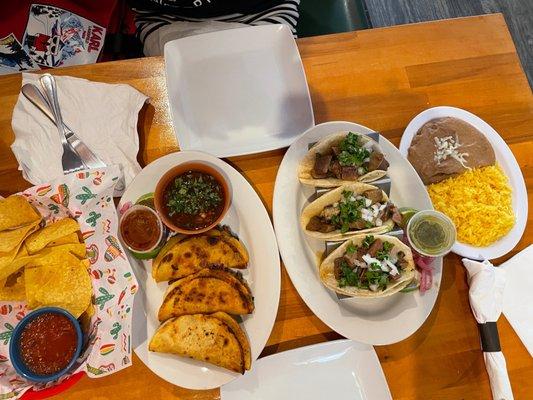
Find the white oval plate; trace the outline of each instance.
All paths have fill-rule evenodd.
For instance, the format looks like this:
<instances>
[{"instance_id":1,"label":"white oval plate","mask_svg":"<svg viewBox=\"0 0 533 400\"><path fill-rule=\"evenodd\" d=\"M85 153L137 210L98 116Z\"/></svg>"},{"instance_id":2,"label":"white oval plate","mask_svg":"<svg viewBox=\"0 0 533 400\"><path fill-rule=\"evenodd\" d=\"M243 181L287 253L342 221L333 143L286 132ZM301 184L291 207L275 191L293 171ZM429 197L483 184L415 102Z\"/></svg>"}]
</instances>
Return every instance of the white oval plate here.
<instances>
[{"instance_id":1,"label":"white oval plate","mask_svg":"<svg viewBox=\"0 0 533 400\"><path fill-rule=\"evenodd\" d=\"M373 132L368 128L351 122L328 122L316 126L306 132L292 144L285 155L278 172L275 185L273 207L273 219L281 255L291 279L300 295L315 314L332 329L349 339L373 345L391 344L405 339L417 330L424 322L434 306L440 286L442 266L442 258L436 259L433 264L435 268L433 287L423 295L416 291L408 293L399 293L384 299L349 299L339 300L334 292L325 288L318 277L317 260L317 252L324 250L323 242L308 237L301 231L299 219L302 208L308 203L307 199L315 192L311 187L302 185L297 178L297 170L299 162L307 152L308 144L330 134L345 130L363 134ZM388 172L392 181L391 200L400 207L409 206L418 209L432 209L431 201L417 173L409 163L389 141L381 136L380 145L390 164Z\"/></svg>"},{"instance_id":2,"label":"white oval plate","mask_svg":"<svg viewBox=\"0 0 533 400\"><path fill-rule=\"evenodd\" d=\"M144 168L127 188L119 204L119 209L128 201L134 202L143 194L154 191L159 178L172 167L187 161L201 161L209 163L216 167L226 176L232 191L232 203L222 223L229 225L244 243L249 251L250 258L249 267L241 272L251 287L255 302L255 309L252 315L244 316L241 325L249 338L252 356L252 366L264 347L271 332L276 317L280 291L280 263L275 236L270 219L258 195L242 175L227 163L209 154L195 151L184 151L170 154L156 160ZM136 297L133 319L133 342L134 351L150 370L168 382L183 387L197 390L215 388L234 380L242 375L216 366L179 356L148 351L148 344L159 324L157 317L158 310L162 302L167 283L156 283L151 276L151 262L142 262L130 257L141 291Z\"/></svg>"},{"instance_id":3,"label":"white oval plate","mask_svg":"<svg viewBox=\"0 0 533 400\"><path fill-rule=\"evenodd\" d=\"M462 256L478 260L497 258L506 254L514 248L521 238L526 226L528 211L528 197L524 179L519 166L513 154L501 136L487 123L472 113L455 107L441 106L425 110L419 114L409 123L404 132L400 144L400 151L404 157L407 157L409 147L414 136L425 123L435 118L452 117L460 119L470 124L484 134L494 149L497 161L509 179L510 184L513 190L512 197L512 204L516 219L516 223L508 234L490 246L484 247L477 247L458 242L453 246L452 251Z\"/></svg>"},{"instance_id":4,"label":"white oval plate","mask_svg":"<svg viewBox=\"0 0 533 400\"><path fill-rule=\"evenodd\" d=\"M297 398L308 400L339 399L366 400L388 400L392 399L387 383L377 356L372 346L367 345L348 340L338 340L304 347L261 358L251 372L241 379L221 388L221 400L228 400L294 400L297 392Z\"/></svg>"}]
</instances>

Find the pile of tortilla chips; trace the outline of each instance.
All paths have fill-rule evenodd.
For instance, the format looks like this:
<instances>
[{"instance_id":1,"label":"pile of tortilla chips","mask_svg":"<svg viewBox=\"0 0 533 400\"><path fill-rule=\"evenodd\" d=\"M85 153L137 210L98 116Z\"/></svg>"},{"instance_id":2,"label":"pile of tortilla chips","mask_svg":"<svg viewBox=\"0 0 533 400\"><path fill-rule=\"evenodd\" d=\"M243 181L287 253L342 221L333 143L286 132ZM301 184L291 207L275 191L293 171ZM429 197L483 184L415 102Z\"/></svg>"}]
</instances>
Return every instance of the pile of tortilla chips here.
<instances>
[{"instance_id":1,"label":"pile of tortilla chips","mask_svg":"<svg viewBox=\"0 0 533 400\"><path fill-rule=\"evenodd\" d=\"M88 273L89 261L85 259L86 253L85 244L79 240L78 232L80 228L76 220L69 218L58 220L41 229L42 217L23 196L14 195L0 201L0 301L26 301L29 308L33 309L48 306L59 307L68 310L76 319L82 315L90 318L93 312L91 303L92 289L91 280Z\"/></svg>"}]
</instances>

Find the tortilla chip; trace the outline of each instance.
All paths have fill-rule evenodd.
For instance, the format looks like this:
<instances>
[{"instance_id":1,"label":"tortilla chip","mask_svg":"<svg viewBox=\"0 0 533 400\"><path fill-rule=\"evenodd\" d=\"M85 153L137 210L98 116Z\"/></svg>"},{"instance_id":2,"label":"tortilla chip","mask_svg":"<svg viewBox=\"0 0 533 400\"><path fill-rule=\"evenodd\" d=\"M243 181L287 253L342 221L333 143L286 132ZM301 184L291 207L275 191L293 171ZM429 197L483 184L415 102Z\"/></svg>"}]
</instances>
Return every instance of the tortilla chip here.
<instances>
[{"instance_id":1,"label":"tortilla chip","mask_svg":"<svg viewBox=\"0 0 533 400\"><path fill-rule=\"evenodd\" d=\"M16 257L9 263L0 268L0 280L5 279L10 275L17 272L17 271L31 262L37 257L33 256L24 255L26 256Z\"/></svg>"},{"instance_id":2,"label":"tortilla chip","mask_svg":"<svg viewBox=\"0 0 533 400\"><path fill-rule=\"evenodd\" d=\"M36 232L31 235L26 239L25 244L29 253L33 254L43 249L48 244L59 239L60 238L74 233L80 229L77 221L71 218L66 218L55 222Z\"/></svg>"},{"instance_id":3,"label":"tortilla chip","mask_svg":"<svg viewBox=\"0 0 533 400\"><path fill-rule=\"evenodd\" d=\"M80 259L85 258L86 254L86 249L85 244L81 243L75 244L65 244L48 248L45 248L36 254L46 254L60 252L68 252L74 255Z\"/></svg>"},{"instance_id":4,"label":"tortilla chip","mask_svg":"<svg viewBox=\"0 0 533 400\"><path fill-rule=\"evenodd\" d=\"M29 202L22 195L14 195L0 200L0 231L16 228L30 224L41 220L41 216Z\"/></svg>"},{"instance_id":5,"label":"tortilla chip","mask_svg":"<svg viewBox=\"0 0 533 400\"><path fill-rule=\"evenodd\" d=\"M25 265L23 257L28 255L21 243L9 252L4 253L0 253L0 280L5 278L15 272L21 267ZM18 262L14 262L17 257L19 258ZM23 254L23 256L19 257L18 254Z\"/></svg>"},{"instance_id":6,"label":"tortilla chip","mask_svg":"<svg viewBox=\"0 0 533 400\"><path fill-rule=\"evenodd\" d=\"M0 301L23 301L26 299L25 290L25 282L24 269L20 269L19 271L10 275L5 279L0 281Z\"/></svg>"},{"instance_id":7,"label":"tortilla chip","mask_svg":"<svg viewBox=\"0 0 533 400\"><path fill-rule=\"evenodd\" d=\"M91 280L84 263L68 252L53 252L53 257L44 258L45 264L42 257L38 262L39 266L30 266L25 269L26 295L29 308L37 308L49 306L59 307L67 310L77 319L88 307L91 301L92 291Z\"/></svg>"},{"instance_id":8,"label":"tortilla chip","mask_svg":"<svg viewBox=\"0 0 533 400\"><path fill-rule=\"evenodd\" d=\"M0 252L10 252L14 248L18 246L26 237L36 229L38 221L32 223L15 229L0 231Z\"/></svg>"},{"instance_id":9,"label":"tortilla chip","mask_svg":"<svg viewBox=\"0 0 533 400\"><path fill-rule=\"evenodd\" d=\"M62 245L67 244L75 244L80 243L78 235L75 231L74 233L69 234L61 237L47 244L46 247L53 247Z\"/></svg>"}]
</instances>

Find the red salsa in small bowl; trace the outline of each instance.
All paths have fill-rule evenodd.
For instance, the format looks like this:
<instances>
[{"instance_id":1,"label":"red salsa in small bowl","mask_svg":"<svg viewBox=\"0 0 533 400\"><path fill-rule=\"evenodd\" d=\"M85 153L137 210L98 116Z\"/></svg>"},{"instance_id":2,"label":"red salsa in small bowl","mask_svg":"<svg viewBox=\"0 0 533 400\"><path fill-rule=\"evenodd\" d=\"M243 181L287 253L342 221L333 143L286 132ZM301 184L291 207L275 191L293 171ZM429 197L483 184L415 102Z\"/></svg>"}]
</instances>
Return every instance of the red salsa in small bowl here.
<instances>
[{"instance_id":1,"label":"red salsa in small bowl","mask_svg":"<svg viewBox=\"0 0 533 400\"><path fill-rule=\"evenodd\" d=\"M66 316L55 313L44 313L36 317L25 326L21 333L19 343L21 360L27 367L32 372L38 375L52 375L66 368L76 353L78 338L76 330L73 324Z\"/></svg>"},{"instance_id":2,"label":"red salsa in small bowl","mask_svg":"<svg viewBox=\"0 0 533 400\"><path fill-rule=\"evenodd\" d=\"M130 250L141 252L146 252L150 251L158 245L161 240L163 230L161 222L157 214L149 207L142 205L135 205L126 211L122 217L120 223L120 233L123 241Z\"/></svg>"},{"instance_id":3,"label":"red salsa in small bowl","mask_svg":"<svg viewBox=\"0 0 533 400\"><path fill-rule=\"evenodd\" d=\"M199 233L211 228L221 220L229 205L227 184L220 173L210 166L198 163L188 163L174 168L162 177L156 188L155 203L156 208L164 223L172 229L179 232L189 234Z\"/></svg>"}]
</instances>

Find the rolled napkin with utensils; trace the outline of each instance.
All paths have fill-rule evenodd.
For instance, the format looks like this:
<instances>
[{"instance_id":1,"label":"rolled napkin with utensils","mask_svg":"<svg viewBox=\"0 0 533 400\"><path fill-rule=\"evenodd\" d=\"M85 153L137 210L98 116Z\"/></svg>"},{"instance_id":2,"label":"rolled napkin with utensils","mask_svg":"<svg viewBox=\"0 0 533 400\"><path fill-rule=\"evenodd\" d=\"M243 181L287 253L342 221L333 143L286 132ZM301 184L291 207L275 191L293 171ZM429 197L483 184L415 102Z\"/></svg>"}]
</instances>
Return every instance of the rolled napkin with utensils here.
<instances>
[{"instance_id":1,"label":"rolled napkin with utensils","mask_svg":"<svg viewBox=\"0 0 533 400\"><path fill-rule=\"evenodd\" d=\"M481 340L481 344L486 367L489 377L493 400L513 400L513 395L504 356L501 350L496 322L502 313L504 288L506 283L506 274L503 269L494 267L489 261L477 262L463 257L462 261L468 273L469 295L471 310L478 324Z\"/></svg>"},{"instance_id":2,"label":"rolled napkin with utensils","mask_svg":"<svg viewBox=\"0 0 533 400\"><path fill-rule=\"evenodd\" d=\"M141 169L136 159L139 148L139 140L137 130L138 114L148 97L128 85L120 84L108 84L65 76L56 78L59 104L64 122L95 155L107 165L120 164L126 186ZM54 123L36 107L21 93L13 111L12 126L15 136L15 141L11 147L25 179L35 185L44 183L63 175L62 158L63 150L57 128ZM32 83L39 87L39 75L22 73L22 84Z\"/></svg>"}]
</instances>

